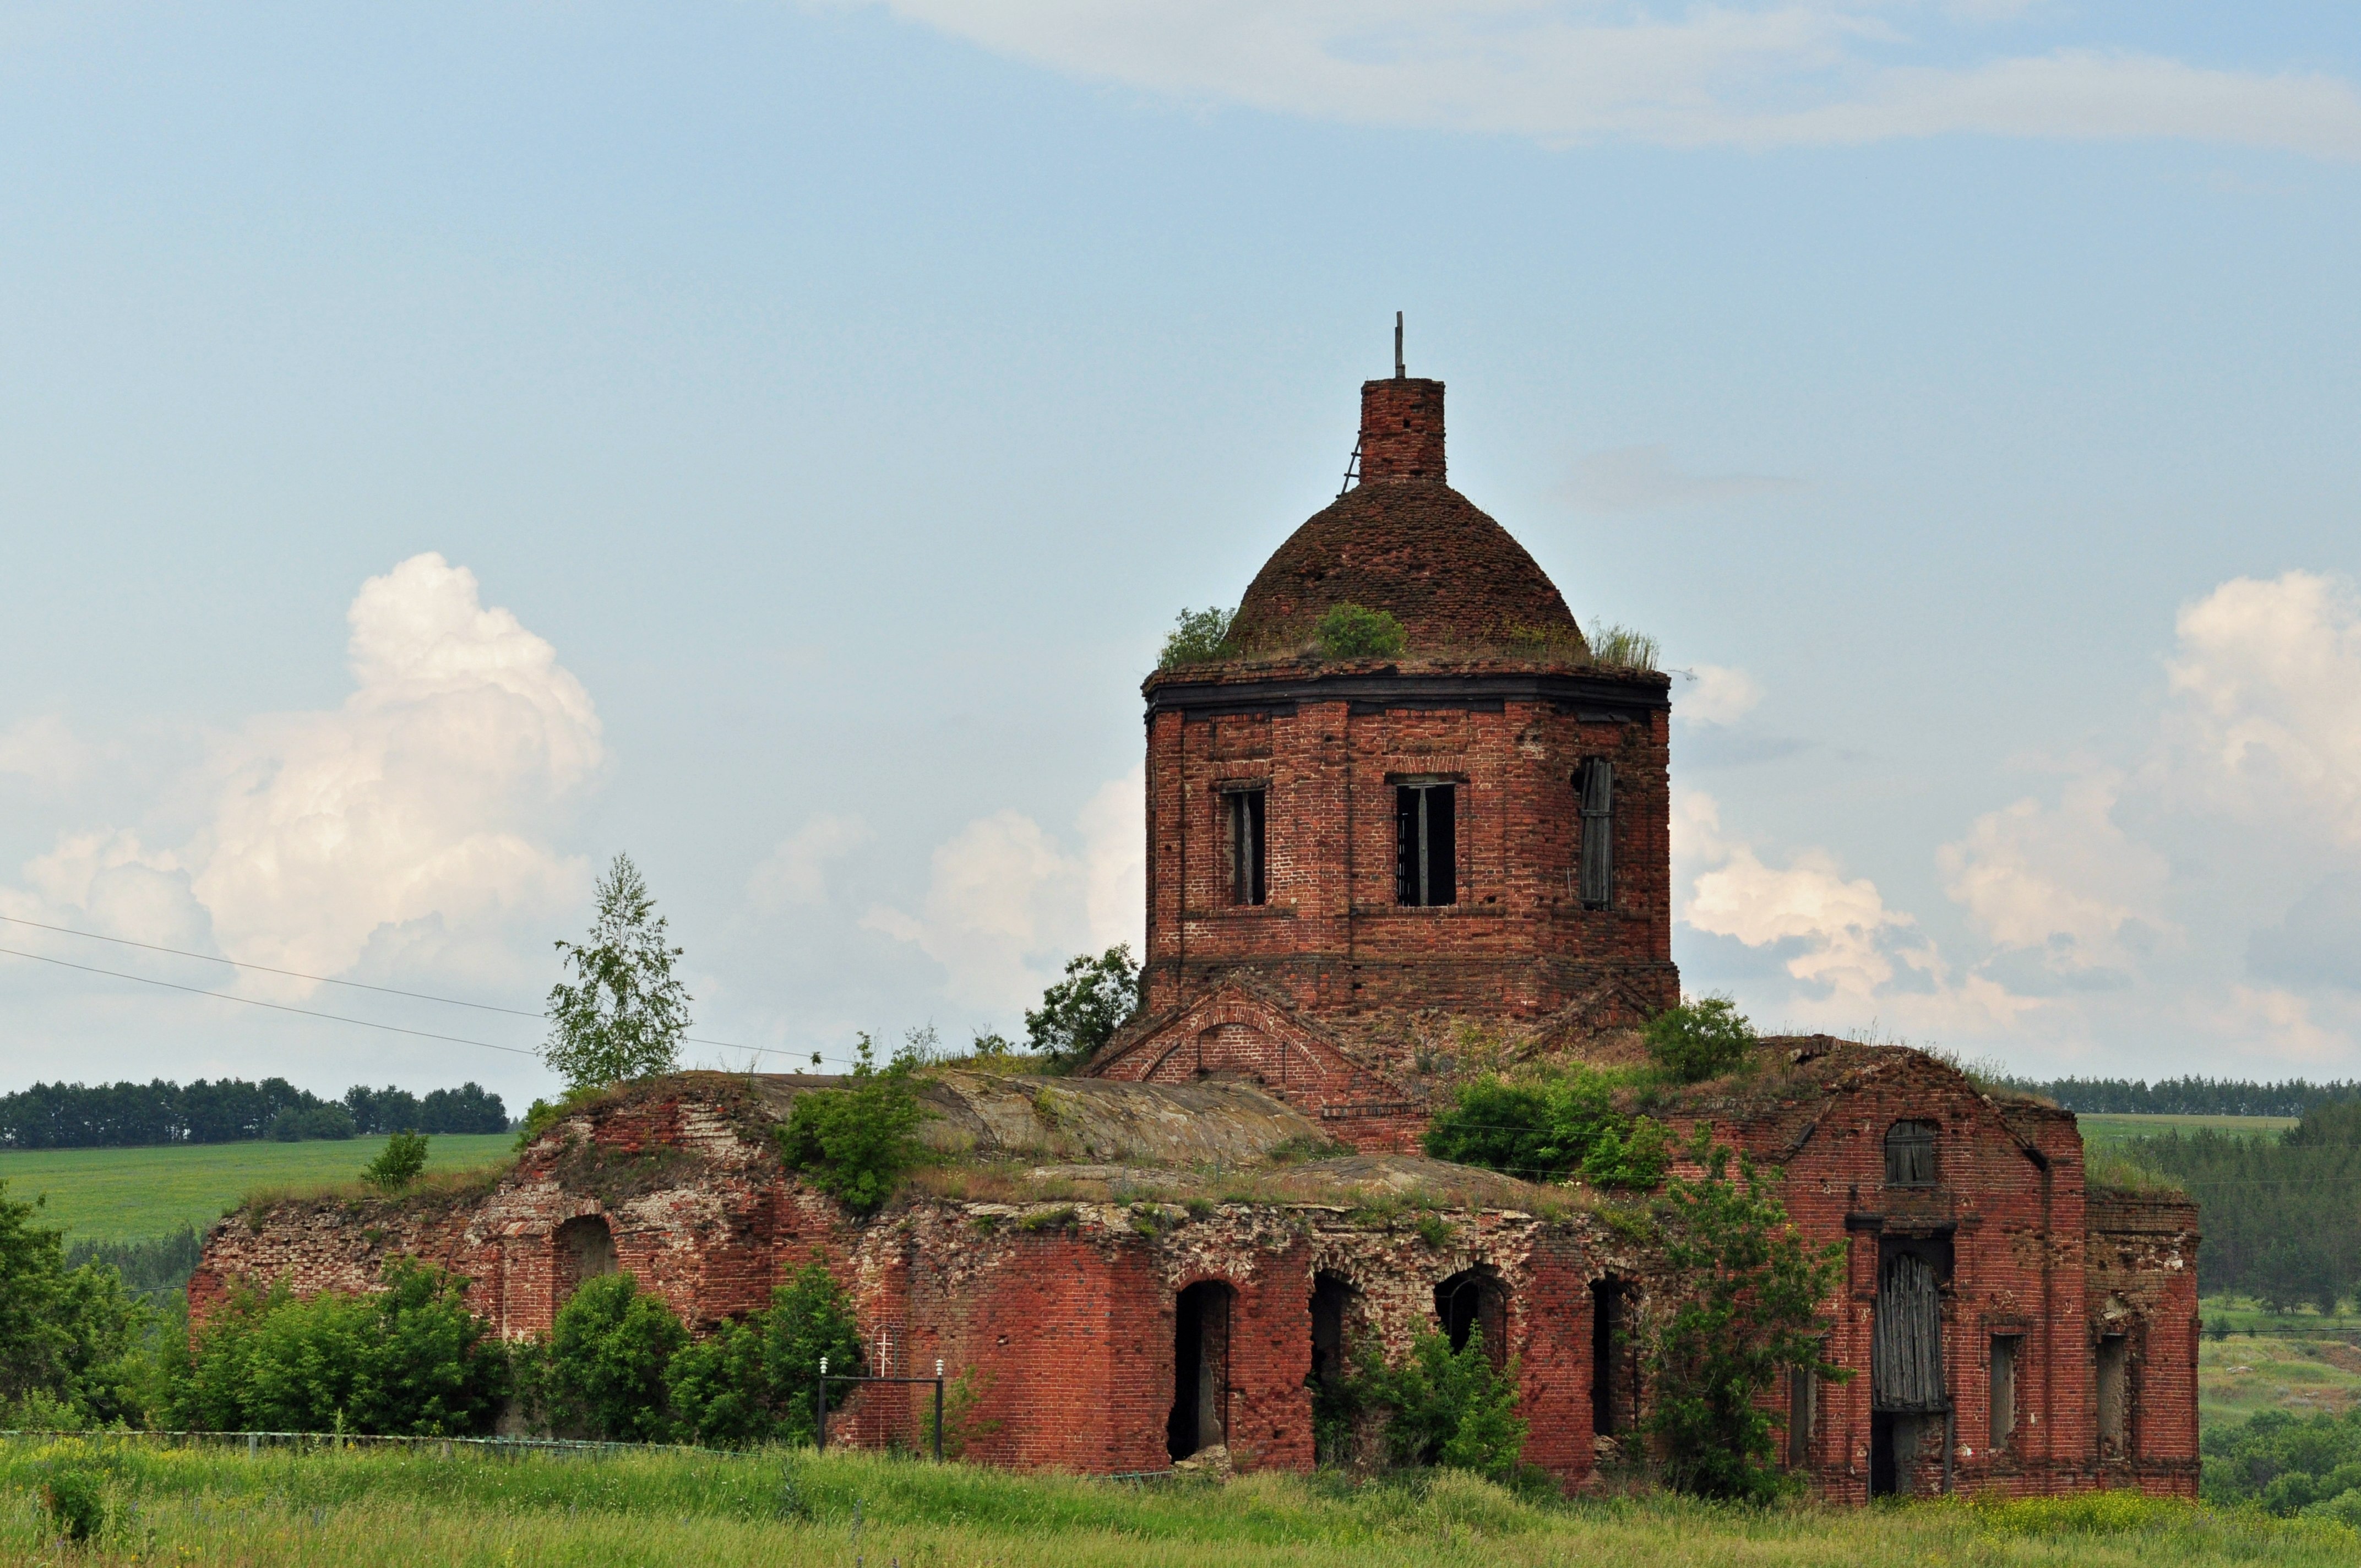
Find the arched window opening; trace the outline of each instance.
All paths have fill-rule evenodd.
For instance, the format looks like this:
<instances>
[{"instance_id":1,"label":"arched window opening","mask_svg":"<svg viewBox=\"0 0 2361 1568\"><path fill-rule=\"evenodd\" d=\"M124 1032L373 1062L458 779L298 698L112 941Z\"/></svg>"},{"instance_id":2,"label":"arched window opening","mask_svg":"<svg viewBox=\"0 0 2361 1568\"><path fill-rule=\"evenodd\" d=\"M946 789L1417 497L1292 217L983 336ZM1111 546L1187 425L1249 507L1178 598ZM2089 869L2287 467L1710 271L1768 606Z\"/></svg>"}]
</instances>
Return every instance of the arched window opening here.
<instances>
[{"instance_id":1,"label":"arched window opening","mask_svg":"<svg viewBox=\"0 0 2361 1568\"><path fill-rule=\"evenodd\" d=\"M1471 1335L1480 1331L1486 1355L1497 1370L1504 1364L1508 1354L1505 1287L1495 1274L1481 1267L1466 1270L1447 1278L1435 1290L1436 1315L1455 1351L1464 1350Z\"/></svg>"},{"instance_id":2,"label":"arched window opening","mask_svg":"<svg viewBox=\"0 0 2361 1568\"><path fill-rule=\"evenodd\" d=\"M1228 1346L1233 1290L1220 1281L1204 1281L1185 1288L1176 1298L1173 1404L1168 1420L1168 1453L1177 1461L1225 1442L1228 1385Z\"/></svg>"},{"instance_id":3,"label":"arched window opening","mask_svg":"<svg viewBox=\"0 0 2361 1568\"><path fill-rule=\"evenodd\" d=\"M1935 1185L1938 1180L1936 1124L1930 1121L1910 1120L1894 1123L1884 1138L1885 1179L1887 1185L1912 1187Z\"/></svg>"},{"instance_id":4,"label":"arched window opening","mask_svg":"<svg viewBox=\"0 0 2361 1568\"><path fill-rule=\"evenodd\" d=\"M618 1265L612 1232L606 1218L590 1214L566 1221L555 1233L556 1300L561 1304L587 1279L616 1272Z\"/></svg>"}]
</instances>

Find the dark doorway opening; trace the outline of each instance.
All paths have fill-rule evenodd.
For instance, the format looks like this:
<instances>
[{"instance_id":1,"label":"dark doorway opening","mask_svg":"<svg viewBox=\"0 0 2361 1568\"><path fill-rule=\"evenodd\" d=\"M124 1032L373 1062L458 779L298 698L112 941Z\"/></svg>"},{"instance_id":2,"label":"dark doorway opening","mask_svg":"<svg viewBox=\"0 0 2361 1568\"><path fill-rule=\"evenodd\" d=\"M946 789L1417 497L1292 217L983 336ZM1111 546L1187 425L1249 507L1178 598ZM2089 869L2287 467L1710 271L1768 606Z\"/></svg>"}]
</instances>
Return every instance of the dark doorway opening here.
<instances>
[{"instance_id":1,"label":"dark doorway opening","mask_svg":"<svg viewBox=\"0 0 2361 1568\"><path fill-rule=\"evenodd\" d=\"M1636 1421L1636 1349L1630 1342L1628 1328L1630 1286L1628 1282L1609 1276L1592 1283L1592 1365L1591 1399L1594 1435L1610 1438L1630 1429Z\"/></svg>"},{"instance_id":2,"label":"dark doorway opening","mask_svg":"<svg viewBox=\"0 0 2361 1568\"><path fill-rule=\"evenodd\" d=\"M1872 1417L1870 1495L1872 1498L1896 1495L1898 1472L1894 1451L1896 1418L1892 1412L1873 1411Z\"/></svg>"},{"instance_id":3,"label":"dark doorway opening","mask_svg":"<svg viewBox=\"0 0 2361 1568\"><path fill-rule=\"evenodd\" d=\"M1312 1394L1315 1460L1323 1464L1348 1462L1355 1440L1353 1398L1346 1386L1349 1374L1346 1353L1347 1326L1356 1292L1348 1281L1334 1274L1316 1275L1311 1303L1312 1368L1307 1382Z\"/></svg>"},{"instance_id":4,"label":"dark doorway opening","mask_svg":"<svg viewBox=\"0 0 2361 1568\"><path fill-rule=\"evenodd\" d=\"M611 1230L606 1218L594 1215L577 1217L561 1223L555 1234L556 1286L555 1299L561 1306L585 1280L617 1271L618 1264Z\"/></svg>"},{"instance_id":5,"label":"dark doorway opening","mask_svg":"<svg viewBox=\"0 0 2361 1568\"><path fill-rule=\"evenodd\" d=\"M1496 1370L1504 1364L1508 1354L1506 1315L1507 1292L1501 1281L1488 1269L1477 1267L1452 1276L1435 1288L1436 1315L1455 1351L1464 1350L1472 1335L1480 1331L1485 1354Z\"/></svg>"},{"instance_id":6,"label":"dark doorway opening","mask_svg":"<svg viewBox=\"0 0 2361 1568\"><path fill-rule=\"evenodd\" d=\"M1168 1452L1174 1460L1185 1459L1203 1449L1226 1442L1227 1360L1232 1291L1226 1284L1208 1280L1186 1288L1176 1298L1174 1373L1174 1400L1168 1421Z\"/></svg>"}]
</instances>

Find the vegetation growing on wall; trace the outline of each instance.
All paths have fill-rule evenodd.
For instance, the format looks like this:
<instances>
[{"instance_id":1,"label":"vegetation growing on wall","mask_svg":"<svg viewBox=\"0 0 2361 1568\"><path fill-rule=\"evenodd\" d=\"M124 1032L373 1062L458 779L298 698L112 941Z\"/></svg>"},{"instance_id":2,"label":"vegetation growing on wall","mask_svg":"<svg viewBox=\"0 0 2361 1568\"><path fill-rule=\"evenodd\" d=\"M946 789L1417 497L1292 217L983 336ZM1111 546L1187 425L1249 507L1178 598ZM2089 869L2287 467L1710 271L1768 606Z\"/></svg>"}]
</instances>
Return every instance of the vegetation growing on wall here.
<instances>
[{"instance_id":1,"label":"vegetation growing on wall","mask_svg":"<svg viewBox=\"0 0 2361 1568\"><path fill-rule=\"evenodd\" d=\"M1323 614L1314 631L1314 644L1324 657L1338 659L1391 657L1401 653L1406 644L1406 632L1398 619L1389 612L1349 603L1334 605Z\"/></svg>"},{"instance_id":2,"label":"vegetation growing on wall","mask_svg":"<svg viewBox=\"0 0 2361 1568\"><path fill-rule=\"evenodd\" d=\"M1422 1330L1400 1363L1389 1365L1374 1340L1361 1345L1353 1375L1328 1402L1329 1442L1338 1444L1363 1408L1382 1411L1387 1454L1395 1465L1437 1465L1467 1471L1495 1481L1511 1480L1519 1472L1529 1424L1516 1412L1519 1364L1513 1355L1496 1369L1485 1346L1481 1328L1474 1328L1457 1351L1440 1329Z\"/></svg>"},{"instance_id":3,"label":"vegetation growing on wall","mask_svg":"<svg viewBox=\"0 0 2361 1568\"><path fill-rule=\"evenodd\" d=\"M1840 1278L1843 1245L1811 1248L1790 1222L1768 1173L1711 1140L1709 1126L1701 1126L1685 1153L1703 1172L1697 1179L1675 1177L1668 1183L1660 1215L1664 1268L1672 1298L1657 1304L1645 1332L1644 1353L1654 1404L1643 1425L1658 1444L1665 1478L1675 1489L1708 1497L1762 1502L1792 1489L1798 1481L1773 1463L1780 1420L1769 1398L1788 1368L1806 1368L1830 1381L1846 1381L1850 1374L1824 1360L1817 1306Z\"/></svg>"},{"instance_id":4,"label":"vegetation growing on wall","mask_svg":"<svg viewBox=\"0 0 2361 1568\"><path fill-rule=\"evenodd\" d=\"M1514 1079L1491 1073L1456 1084L1433 1117L1422 1146L1433 1157L1490 1168L1534 1181L1559 1180L1578 1173L1595 1185L1646 1189L1661 1181L1667 1161L1667 1136L1660 1123L1617 1110L1613 1096L1630 1081L1627 1076L1576 1065L1554 1071L1535 1071Z\"/></svg>"},{"instance_id":5,"label":"vegetation growing on wall","mask_svg":"<svg viewBox=\"0 0 2361 1568\"><path fill-rule=\"evenodd\" d=\"M804 1091L796 1097L787 1120L774 1133L783 1162L840 1201L859 1212L873 1212L889 1199L903 1175L924 1158L924 1147L914 1135L927 1113L917 1099L912 1077L919 1062L915 1050L905 1047L882 1069L875 1065L873 1040L864 1032L858 1038L856 1068L843 1087Z\"/></svg>"},{"instance_id":6,"label":"vegetation growing on wall","mask_svg":"<svg viewBox=\"0 0 2361 1568\"><path fill-rule=\"evenodd\" d=\"M677 1067L679 1043L689 1023L689 994L672 970L684 950L666 944L667 920L654 914L654 900L630 857L619 853L597 886L597 913L588 939L580 944L559 940L555 945L576 976L553 987L545 1008L553 1028L543 1048L544 1060L574 1088L604 1086L672 1071Z\"/></svg>"},{"instance_id":7,"label":"vegetation growing on wall","mask_svg":"<svg viewBox=\"0 0 2361 1568\"><path fill-rule=\"evenodd\" d=\"M1758 1038L1753 1027L1727 995L1710 994L1663 1011L1646 1024L1642 1036L1651 1059L1673 1081L1682 1083L1701 1081L1731 1070L1745 1063Z\"/></svg>"},{"instance_id":8,"label":"vegetation growing on wall","mask_svg":"<svg viewBox=\"0 0 2361 1568\"><path fill-rule=\"evenodd\" d=\"M1159 654L1159 667L1168 669L1221 659L1231 653L1226 641L1234 612L1215 607L1196 610L1185 609L1180 612L1174 629L1167 634Z\"/></svg>"}]
</instances>

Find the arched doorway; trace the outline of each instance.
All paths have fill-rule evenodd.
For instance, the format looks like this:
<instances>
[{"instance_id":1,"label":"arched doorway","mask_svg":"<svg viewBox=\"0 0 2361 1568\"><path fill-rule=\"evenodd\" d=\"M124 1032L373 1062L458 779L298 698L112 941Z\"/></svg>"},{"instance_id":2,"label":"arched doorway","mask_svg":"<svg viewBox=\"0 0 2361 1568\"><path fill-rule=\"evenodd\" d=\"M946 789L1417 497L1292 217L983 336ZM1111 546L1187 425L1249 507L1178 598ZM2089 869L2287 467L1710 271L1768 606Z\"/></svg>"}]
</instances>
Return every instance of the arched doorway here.
<instances>
[{"instance_id":1,"label":"arched doorway","mask_svg":"<svg viewBox=\"0 0 2361 1568\"><path fill-rule=\"evenodd\" d=\"M562 1306L584 1280L618 1271L615 1245L608 1221L603 1216L587 1215L566 1221L554 1233L554 1305Z\"/></svg>"},{"instance_id":2,"label":"arched doorway","mask_svg":"<svg viewBox=\"0 0 2361 1568\"><path fill-rule=\"evenodd\" d=\"M1173 1404L1168 1421L1168 1453L1176 1461L1226 1442L1229 1334L1234 1291L1221 1281L1202 1281L1182 1289L1176 1298Z\"/></svg>"},{"instance_id":3,"label":"arched doorway","mask_svg":"<svg viewBox=\"0 0 2361 1568\"><path fill-rule=\"evenodd\" d=\"M1315 1462L1325 1464L1345 1462L1352 1458L1354 1411L1347 1385L1349 1376L1347 1332L1357 1292L1346 1278L1323 1271L1316 1276L1311 1300L1312 1367L1307 1381L1312 1402Z\"/></svg>"},{"instance_id":4,"label":"arched doorway","mask_svg":"<svg viewBox=\"0 0 2361 1568\"><path fill-rule=\"evenodd\" d=\"M1509 1352L1506 1319L1507 1293L1504 1284L1490 1268L1480 1266L1452 1276L1438 1285L1434 1292L1436 1316L1455 1351L1464 1350L1471 1336L1480 1331L1486 1355L1496 1370L1505 1364Z\"/></svg>"}]
</instances>

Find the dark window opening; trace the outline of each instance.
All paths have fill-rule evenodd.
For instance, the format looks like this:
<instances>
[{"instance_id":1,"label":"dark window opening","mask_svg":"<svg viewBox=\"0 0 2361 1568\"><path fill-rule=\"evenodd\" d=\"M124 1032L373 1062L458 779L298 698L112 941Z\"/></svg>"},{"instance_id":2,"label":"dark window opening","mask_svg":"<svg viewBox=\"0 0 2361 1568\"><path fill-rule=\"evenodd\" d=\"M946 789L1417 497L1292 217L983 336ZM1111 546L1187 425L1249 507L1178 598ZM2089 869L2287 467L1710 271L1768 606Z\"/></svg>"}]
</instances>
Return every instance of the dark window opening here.
<instances>
[{"instance_id":1,"label":"dark window opening","mask_svg":"<svg viewBox=\"0 0 2361 1568\"><path fill-rule=\"evenodd\" d=\"M1931 1186L1937 1184L1936 1124L1925 1121L1905 1121L1894 1124L1884 1139L1885 1179L1890 1186Z\"/></svg>"},{"instance_id":2,"label":"dark window opening","mask_svg":"<svg viewBox=\"0 0 2361 1568\"><path fill-rule=\"evenodd\" d=\"M2103 1336L2098 1343L2096 1362L2098 1420L2101 1458L2122 1458L2130 1455L2132 1427L2131 1393L2126 1337L2119 1333Z\"/></svg>"},{"instance_id":3,"label":"dark window opening","mask_svg":"<svg viewBox=\"0 0 2361 1568\"><path fill-rule=\"evenodd\" d=\"M1909 1496L1915 1491L1915 1476L1931 1437L1939 1437L1943 1430L1942 1416L1877 1410L1872 1414L1870 1496Z\"/></svg>"},{"instance_id":4,"label":"dark window opening","mask_svg":"<svg viewBox=\"0 0 2361 1568\"><path fill-rule=\"evenodd\" d=\"M2023 1341L2022 1335L1995 1335L1991 1340L1989 1449L1995 1453L2006 1451L2016 1423L2017 1367Z\"/></svg>"},{"instance_id":5,"label":"dark window opening","mask_svg":"<svg viewBox=\"0 0 2361 1568\"><path fill-rule=\"evenodd\" d=\"M1415 906L1450 905L1456 902L1455 864L1455 786L1451 783L1407 784L1397 786L1397 898L1399 904Z\"/></svg>"},{"instance_id":6,"label":"dark window opening","mask_svg":"<svg viewBox=\"0 0 2361 1568\"><path fill-rule=\"evenodd\" d=\"M1176 1461L1225 1442L1231 1290L1217 1280L1194 1284L1178 1293L1175 1318L1174 1399L1168 1421L1168 1452Z\"/></svg>"},{"instance_id":7,"label":"dark window opening","mask_svg":"<svg viewBox=\"0 0 2361 1568\"><path fill-rule=\"evenodd\" d=\"M1611 1437L1635 1427L1638 1417L1637 1348L1629 1331L1631 1288L1627 1281L1609 1277L1592 1283L1592 1371L1591 1392L1593 1435Z\"/></svg>"},{"instance_id":8,"label":"dark window opening","mask_svg":"<svg viewBox=\"0 0 2361 1568\"><path fill-rule=\"evenodd\" d=\"M1810 1367L1789 1367L1787 1381L1786 1463L1792 1468L1801 1469L1809 1467L1814 1431L1818 1379Z\"/></svg>"},{"instance_id":9,"label":"dark window opening","mask_svg":"<svg viewBox=\"0 0 2361 1568\"><path fill-rule=\"evenodd\" d=\"M1578 865L1578 888L1580 902L1587 909L1611 908L1613 883L1613 763L1604 759L1594 759L1585 763L1575 777L1580 802L1581 831Z\"/></svg>"},{"instance_id":10,"label":"dark window opening","mask_svg":"<svg viewBox=\"0 0 2361 1568\"><path fill-rule=\"evenodd\" d=\"M1224 809L1229 903L1243 905L1262 905L1267 900L1266 846L1266 789L1234 789L1224 793Z\"/></svg>"},{"instance_id":11,"label":"dark window opening","mask_svg":"<svg viewBox=\"0 0 2361 1568\"><path fill-rule=\"evenodd\" d=\"M1436 1288L1434 1299L1437 1317L1455 1351L1464 1350L1472 1334L1479 1333L1488 1358L1497 1370L1507 1359L1506 1290L1499 1279L1486 1269L1468 1269L1450 1277Z\"/></svg>"}]
</instances>

